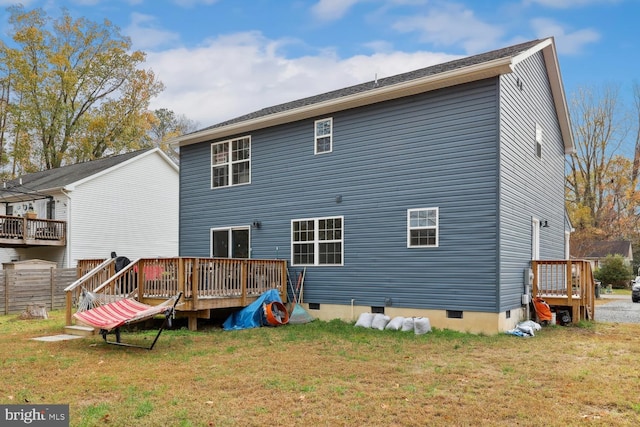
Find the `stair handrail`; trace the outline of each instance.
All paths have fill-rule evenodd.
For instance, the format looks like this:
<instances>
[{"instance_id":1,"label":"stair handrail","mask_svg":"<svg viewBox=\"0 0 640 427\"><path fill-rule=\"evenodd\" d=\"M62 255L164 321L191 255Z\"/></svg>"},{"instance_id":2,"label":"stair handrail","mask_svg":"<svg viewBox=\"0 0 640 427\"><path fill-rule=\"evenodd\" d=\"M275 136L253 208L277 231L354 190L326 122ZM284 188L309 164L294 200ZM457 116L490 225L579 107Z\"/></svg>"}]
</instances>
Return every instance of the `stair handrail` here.
<instances>
[{"instance_id":1,"label":"stair handrail","mask_svg":"<svg viewBox=\"0 0 640 427\"><path fill-rule=\"evenodd\" d=\"M106 288L122 276L128 273L136 267L140 258L133 260L114 275L110 277L100 285L91 292L97 293L101 293Z\"/></svg>"},{"instance_id":2,"label":"stair handrail","mask_svg":"<svg viewBox=\"0 0 640 427\"><path fill-rule=\"evenodd\" d=\"M110 266L110 264L115 263L115 258L108 258L100 264L69 285L64 289L65 295L65 321L67 326L72 325L72 317L73 295L74 291L75 291L86 283L99 273L100 273Z\"/></svg>"},{"instance_id":3,"label":"stair handrail","mask_svg":"<svg viewBox=\"0 0 640 427\"><path fill-rule=\"evenodd\" d=\"M66 292L72 291L86 282L92 277L102 270L106 267L115 262L115 258L108 258L100 264L69 285L63 290Z\"/></svg>"}]
</instances>

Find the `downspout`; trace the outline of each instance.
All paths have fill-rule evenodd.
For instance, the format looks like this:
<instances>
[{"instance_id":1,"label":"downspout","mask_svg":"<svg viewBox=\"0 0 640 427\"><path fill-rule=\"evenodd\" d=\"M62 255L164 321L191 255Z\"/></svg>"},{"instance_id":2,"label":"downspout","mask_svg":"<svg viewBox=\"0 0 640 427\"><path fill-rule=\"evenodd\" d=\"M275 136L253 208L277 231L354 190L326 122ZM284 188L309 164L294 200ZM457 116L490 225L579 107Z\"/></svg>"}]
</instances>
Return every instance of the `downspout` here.
<instances>
[{"instance_id":1,"label":"downspout","mask_svg":"<svg viewBox=\"0 0 640 427\"><path fill-rule=\"evenodd\" d=\"M66 255L66 268L70 268L71 252L71 215L72 203L70 194L68 192L73 191L73 187L66 187L61 188L62 195L63 194L67 197L67 201L66 224L67 224L66 231L66 246L65 251Z\"/></svg>"}]
</instances>

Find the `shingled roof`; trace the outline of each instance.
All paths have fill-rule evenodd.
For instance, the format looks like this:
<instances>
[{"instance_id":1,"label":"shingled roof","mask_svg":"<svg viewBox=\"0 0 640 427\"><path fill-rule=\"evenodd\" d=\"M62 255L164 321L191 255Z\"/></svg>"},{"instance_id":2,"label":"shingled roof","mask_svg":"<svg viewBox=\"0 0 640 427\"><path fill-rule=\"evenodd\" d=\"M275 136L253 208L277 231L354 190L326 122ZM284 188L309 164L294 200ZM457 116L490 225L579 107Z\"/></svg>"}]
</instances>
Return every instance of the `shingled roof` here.
<instances>
[{"instance_id":1,"label":"shingled roof","mask_svg":"<svg viewBox=\"0 0 640 427\"><path fill-rule=\"evenodd\" d=\"M58 168L27 174L13 180L6 181L4 185L0 190L0 199L4 201L9 201L35 199L49 191L60 189L111 168L117 165L127 161L153 149L152 147L123 154L106 157L99 159L65 166Z\"/></svg>"},{"instance_id":2,"label":"shingled roof","mask_svg":"<svg viewBox=\"0 0 640 427\"><path fill-rule=\"evenodd\" d=\"M626 258L630 257L632 251L631 242L622 240L616 241L579 240L573 240L572 238L570 246L571 257L575 259L601 259L605 258L609 255L620 255Z\"/></svg>"},{"instance_id":3,"label":"shingled roof","mask_svg":"<svg viewBox=\"0 0 640 427\"><path fill-rule=\"evenodd\" d=\"M553 39L533 40L507 47L388 77L265 108L237 117L173 139L173 143L181 146L192 144L312 117L420 93L512 72L513 66L523 59L542 49L545 60L565 145L565 150L568 154L573 151L573 140L571 134L566 104Z\"/></svg>"},{"instance_id":4,"label":"shingled roof","mask_svg":"<svg viewBox=\"0 0 640 427\"><path fill-rule=\"evenodd\" d=\"M207 130L245 121L310 105L351 95L375 90L381 88L406 82L450 71L516 55L525 51L538 44L541 40L534 40L524 43L444 63L376 80L293 101L265 108L203 129Z\"/></svg>"}]
</instances>

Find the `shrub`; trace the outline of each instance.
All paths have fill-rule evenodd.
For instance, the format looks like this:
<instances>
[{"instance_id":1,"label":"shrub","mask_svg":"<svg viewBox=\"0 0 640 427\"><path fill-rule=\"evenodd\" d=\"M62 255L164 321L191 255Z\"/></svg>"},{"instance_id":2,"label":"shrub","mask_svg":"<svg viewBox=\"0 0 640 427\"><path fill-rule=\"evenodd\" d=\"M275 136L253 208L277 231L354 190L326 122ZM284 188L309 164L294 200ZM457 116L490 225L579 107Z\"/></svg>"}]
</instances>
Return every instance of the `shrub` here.
<instances>
[{"instance_id":1,"label":"shrub","mask_svg":"<svg viewBox=\"0 0 640 427\"><path fill-rule=\"evenodd\" d=\"M611 284L613 288L622 289L627 288L633 275L631 267L626 263L621 255L615 254L617 255L608 255L602 262L600 268L595 271L594 275L596 279L601 281L604 286Z\"/></svg>"}]
</instances>

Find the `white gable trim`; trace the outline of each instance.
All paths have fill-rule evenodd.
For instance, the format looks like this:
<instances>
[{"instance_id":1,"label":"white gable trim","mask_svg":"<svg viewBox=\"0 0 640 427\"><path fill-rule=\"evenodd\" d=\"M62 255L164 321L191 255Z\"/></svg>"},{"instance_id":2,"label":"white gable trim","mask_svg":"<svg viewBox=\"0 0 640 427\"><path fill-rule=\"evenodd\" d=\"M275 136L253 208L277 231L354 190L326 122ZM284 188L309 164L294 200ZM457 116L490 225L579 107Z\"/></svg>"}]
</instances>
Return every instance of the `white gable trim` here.
<instances>
[{"instance_id":1,"label":"white gable trim","mask_svg":"<svg viewBox=\"0 0 640 427\"><path fill-rule=\"evenodd\" d=\"M76 186L80 185L104 175L112 172L131 163L136 161L149 155L157 153L169 164L178 172L179 170L178 166L165 154L157 147L139 155L106 169L65 186L64 189L68 191L72 191Z\"/></svg>"}]
</instances>

